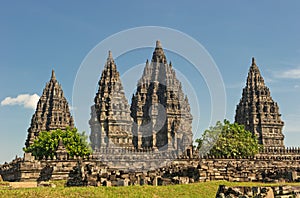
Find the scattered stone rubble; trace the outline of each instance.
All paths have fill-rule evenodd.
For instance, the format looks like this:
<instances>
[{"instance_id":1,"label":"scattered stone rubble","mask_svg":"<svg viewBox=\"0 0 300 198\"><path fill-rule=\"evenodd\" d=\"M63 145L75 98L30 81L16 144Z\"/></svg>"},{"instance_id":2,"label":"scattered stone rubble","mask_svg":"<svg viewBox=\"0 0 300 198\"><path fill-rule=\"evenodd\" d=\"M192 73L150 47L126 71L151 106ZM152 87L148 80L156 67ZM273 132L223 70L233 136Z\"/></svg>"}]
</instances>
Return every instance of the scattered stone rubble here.
<instances>
[{"instance_id":1,"label":"scattered stone rubble","mask_svg":"<svg viewBox=\"0 0 300 198\"><path fill-rule=\"evenodd\" d=\"M112 168L104 167L103 169L87 164L84 165L80 162L76 165L70 173L67 183L67 186L117 186L140 185L159 185L182 184L192 183L199 180L199 174L197 168L193 166L184 166L172 164L170 166L151 171L146 171L142 172L136 171L124 171Z\"/></svg>"},{"instance_id":2,"label":"scattered stone rubble","mask_svg":"<svg viewBox=\"0 0 300 198\"><path fill-rule=\"evenodd\" d=\"M139 171L131 172L108 168L102 169L88 165L75 168L69 176L68 181L69 185L76 185L85 180L85 185L89 185L89 181L91 180L93 184L97 184L97 186L134 185L159 185L182 184L192 183L202 181L202 182L216 180L238 181L271 182L289 182L293 181L300 182L300 160L295 161L295 163L288 164L288 161L276 160L267 160L262 158L240 159L211 159L203 159L199 160L191 159L179 159L172 162L168 165L152 171Z\"/></svg>"},{"instance_id":3,"label":"scattered stone rubble","mask_svg":"<svg viewBox=\"0 0 300 198\"><path fill-rule=\"evenodd\" d=\"M300 186L288 186L258 187L246 187L242 186L230 187L222 185L220 185L218 191L216 195L216 198L228 198L226 197L235 198L242 198L240 197L246 198L250 197L265 198L275 198L273 197L280 198L290 198L294 197L299 198L300 196Z\"/></svg>"}]
</instances>

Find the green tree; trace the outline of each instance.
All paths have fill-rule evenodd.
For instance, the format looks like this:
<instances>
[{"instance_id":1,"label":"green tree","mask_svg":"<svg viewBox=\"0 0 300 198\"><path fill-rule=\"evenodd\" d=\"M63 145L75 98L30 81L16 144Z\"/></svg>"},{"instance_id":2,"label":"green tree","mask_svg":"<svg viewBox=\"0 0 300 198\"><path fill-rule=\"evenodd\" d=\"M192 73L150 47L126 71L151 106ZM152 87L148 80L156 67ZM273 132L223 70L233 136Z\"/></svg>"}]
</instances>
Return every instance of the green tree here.
<instances>
[{"instance_id":1,"label":"green tree","mask_svg":"<svg viewBox=\"0 0 300 198\"><path fill-rule=\"evenodd\" d=\"M218 121L215 126L211 127L205 131L201 138L195 140L198 144L197 148L198 148L201 154L206 155L204 154L209 153L212 155L219 157L225 156L226 157L242 157L253 156L259 152L260 147L258 143L257 137L253 135L250 131L245 130L244 126L236 123L231 124L228 120L224 120L224 124Z\"/></svg>"},{"instance_id":2,"label":"green tree","mask_svg":"<svg viewBox=\"0 0 300 198\"><path fill-rule=\"evenodd\" d=\"M30 146L24 149L25 152L30 152L35 156L40 159L44 157L49 157L53 158L54 156L59 143L60 139L62 140L65 147L70 156L86 156L90 154L91 154L91 150L87 142L87 137L85 134L85 132L79 133L76 128L71 129L67 128L66 130L56 129L58 130L50 131L43 131L39 133L39 135Z\"/></svg>"}]
</instances>

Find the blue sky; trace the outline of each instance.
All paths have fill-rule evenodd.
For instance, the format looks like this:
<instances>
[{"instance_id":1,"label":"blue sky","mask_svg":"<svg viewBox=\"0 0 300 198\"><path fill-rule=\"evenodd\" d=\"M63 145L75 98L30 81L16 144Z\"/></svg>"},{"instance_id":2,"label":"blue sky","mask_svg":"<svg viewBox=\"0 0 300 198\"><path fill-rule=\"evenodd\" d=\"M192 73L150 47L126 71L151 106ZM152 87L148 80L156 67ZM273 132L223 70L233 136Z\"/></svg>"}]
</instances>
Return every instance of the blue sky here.
<instances>
[{"instance_id":1,"label":"blue sky","mask_svg":"<svg viewBox=\"0 0 300 198\"><path fill-rule=\"evenodd\" d=\"M268 1L158 1L109 1L105 2L95 1L49 1L45 3L37 1L1 1L0 12L0 83L1 87L0 96L0 102L8 97L15 98L19 96L15 103L23 101L20 105L0 105L0 162L9 161L17 155L21 156L31 118L34 111L30 100L41 94L46 82L50 79L51 70L55 69L57 79L62 85L66 97L71 105L73 86L78 69L87 54L100 42L109 36L126 29L142 26L162 26L178 30L187 34L195 39L204 46L214 60L219 69L226 87L227 105L226 118L233 121L235 108L241 96L250 64L251 57L254 56L274 100L278 102L285 126L284 130L286 146L299 146L300 130L298 124L300 120L300 106L299 102L300 94L300 1L281 1ZM207 106L210 98L204 81L201 78L194 80L197 94L200 99L200 131L208 127L207 122L210 110ZM126 71L121 65L143 63L147 58L151 58L152 49L146 49L136 52L129 52L127 60L125 55L117 58L116 62L121 73ZM192 70L184 72L185 61L166 51L167 58L172 61L174 68L182 72L188 78L193 78ZM103 68L105 60L99 62L99 68ZM86 127L79 130L85 130L89 133ZM91 101L95 95L90 95ZM97 80L94 84L96 90Z\"/></svg>"}]
</instances>

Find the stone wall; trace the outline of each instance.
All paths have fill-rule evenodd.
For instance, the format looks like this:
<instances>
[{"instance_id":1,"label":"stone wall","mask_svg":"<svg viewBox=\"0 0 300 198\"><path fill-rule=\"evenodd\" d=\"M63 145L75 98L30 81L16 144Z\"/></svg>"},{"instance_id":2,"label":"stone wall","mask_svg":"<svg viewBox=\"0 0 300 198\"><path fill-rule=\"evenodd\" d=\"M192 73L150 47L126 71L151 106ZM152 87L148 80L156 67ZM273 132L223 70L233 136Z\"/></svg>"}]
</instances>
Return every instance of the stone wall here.
<instances>
[{"instance_id":1,"label":"stone wall","mask_svg":"<svg viewBox=\"0 0 300 198\"><path fill-rule=\"evenodd\" d=\"M67 179L70 186L77 185L90 185L95 186L104 185L106 186L143 184L154 185L162 185L186 183L201 182L216 180L239 181L254 181L267 182L290 181L300 181L300 154L299 149L268 149L253 157L243 159L235 158L223 158L219 159L209 155L201 158L197 155L186 152L179 156L174 153L157 153L150 151L125 151L115 152L107 150L106 154L103 153L85 158L76 157L72 158L68 157L59 159L49 159L37 160L27 152L23 158L17 158L11 162L0 166L0 173L4 181L42 181ZM154 161L150 156L158 158Z\"/></svg>"},{"instance_id":2,"label":"stone wall","mask_svg":"<svg viewBox=\"0 0 300 198\"><path fill-rule=\"evenodd\" d=\"M103 169L89 165L85 165L77 166L71 173L69 177L68 184L69 186L88 185L98 186L141 185L160 185L183 184L216 180L239 181L280 182L300 181L300 160L293 161L287 160L265 159L261 157L256 158L242 159L221 159L211 158L196 160L198 159L178 159L171 162L167 165L156 170L144 171L137 171L133 172L107 168Z\"/></svg>"},{"instance_id":3,"label":"stone wall","mask_svg":"<svg viewBox=\"0 0 300 198\"><path fill-rule=\"evenodd\" d=\"M223 180L232 181L254 181L267 182L288 181L299 181L300 175L300 158L292 160L284 157L282 158L278 158L270 156L269 158L263 157L258 157L246 159L215 159L213 158L201 159L198 168L200 175L199 181Z\"/></svg>"},{"instance_id":4,"label":"stone wall","mask_svg":"<svg viewBox=\"0 0 300 198\"><path fill-rule=\"evenodd\" d=\"M193 150L191 146L184 152L176 150L157 151L151 148L147 149L140 149L140 150L124 148L103 148L98 150L93 154L93 158L98 160L104 163L110 167L116 168L120 170L127 171L136 171L153 170L166 165L172 161L179 158L186 159L196 158L198 156L193 156Z\"/></svg>"},{"instance_id":5,"label":"stone wall","mask_svg":"<svg viewBox=\"0 0 300 198\"><path fill-rule=\"evenodd\" d=\"M25 153L23 158L17 158L10 163L6 163L0 166L0 173L4 181L37 181L60 180L66 180L71 170L76 166L78 161L82 161L83 164L90 164L94 165L98 167L102 167L106 166L101 163L101 162L91 158L81 158L79 157L63 159L49 159L37 160L29 153Z\"/></svg>"},{"instance_id":6,"label":"stone wall","mask_svg":"<svg viewBox=\"0 0 300 198\"><path fill-rule=\"evenodd\" d=\"M110 148L99 150L92 155L84 158L78 157L69 157L66 152L63 156L58 155L52 159L46 159L38 160L29 153L25 153L23 158L17 158L10 163L6 163L0 166L0 173L5 181L45 181L50 179L53 180L67 179L70 172L76 166L79 161L84 165L88 164L94 167L109 167L127 172L154 170L160 167L165 166L173 160L179 157L184 159L187 158L192 158L192 148L188 149L186 152L178 154L178 152L174 151L159 152L151 149L147 150L148 149L139 150L119 148Z\"/></svg>"}]
</instances>

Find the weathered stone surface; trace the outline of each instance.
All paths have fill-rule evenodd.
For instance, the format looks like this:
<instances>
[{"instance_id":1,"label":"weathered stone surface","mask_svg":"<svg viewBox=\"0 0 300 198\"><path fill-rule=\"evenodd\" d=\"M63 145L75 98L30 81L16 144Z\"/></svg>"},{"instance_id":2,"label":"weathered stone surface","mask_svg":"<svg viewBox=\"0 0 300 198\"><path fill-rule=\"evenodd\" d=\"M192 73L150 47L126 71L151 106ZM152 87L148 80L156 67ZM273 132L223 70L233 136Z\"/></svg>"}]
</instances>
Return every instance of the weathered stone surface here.
<instances>
[{"instance_id":1,"label":"weathered stone surface","mask_svg":"<svg viewBox=\"0 0 300 198\"><path fill-rule=\"evenodd\" d=\"M49 181L40 181L42 182L38 182L37 185L39 187L50 187L54 188L57 186Z\"/></svg>"},{"instance_id":2,"label":"weathered stone surface","mask_svg":"<svg viewBox=\"0 0 300 198\"><path fill-rule=\"evenodd\" d=\"M246 86L243 90L242 97L236 109L235 122L244 125L246 129L250 131L258 137L258 142L264 146L264 148L277 147L284 148L284 136L282 130L284 123L281 119L281 115L279 112L279 108L277 103L271 97L269 88L265 85L264 80L260 73L259 69L255 62L255 58L252 58L252 64L249 70L247 79Z\"/></svg>"},{"instance_id":3,"label":"weathered stone surface","mask_svg":"<svg viewBox=\"0 0 300 198\"><path fill-rule=\"evenodd\" d=\"M11 188L32 188L37 187L37 182L10 182L9 185Z\"/></svg>"},{"instance_id":4,"label":"weathered stone surface","mask_svg":"<svg viewBox=\"0 0 300 198\"><path fill-rule=\"evenodd\" d=\"M90 141L91 139L91 145L93 150L98 150L102 148L117 146L126 147L133 147L132 140L132 135L131 131L132 125L132 120L130 116L130 111L128 102L125 96L124 90L121 81L119 72L117 71L117 67L110 51L109 50L109 55L100 79L98 83L99 88L97 93L94 99L95 104L91 108L91 118L89 122L91 130Z\"/></svg>"},{"instance_id":5,"label":"weathered stone surface","mask_svg":"<svg viewBox=\"0 0 300 198\"><path fill-rule=\"evenodd\" d=\"M183 151L192 144L192 116L190 112L190 106L187 98L184 94L180 83L176 76L171 63L168 64L165 54L159 41L157 41L150 64L147 60L143 75L138 82L136 93L133 96L130 109L121 83L120 76L110 51L99 82L99 88L94 100L95 104L91 108L91 118L89 122L91 129L91 133L90 137L93 150L98 151L102 148L112 147L133 147L138 150L152 149L156 150L160 149L177 150Z\"/></svg>"},{"instance_id":6,"label":"weathered stone surface","mask_svg":"<svg viewBox=\"0 0 300 198\"><path fill-rule=\"evenodd\" d=\"M230 187L222 185L220 185L217 194L216 193L216 198L230 197L233 198L250 197L271 198L278 197L282 198L287 197L285 198L294 197L300 197L300 186L291 186L261 187L248 187L242 186Z\"/></svg>"},{"instance_id":7,"label":"weathered stone surface","mask_svg":"<svg viewBox=\"0 0 300 198\"><path fill-rule=\"evenodd\" d=\"M151 62L147 62L142 76L138 82L136 93L132 96L131 111L131 115L134 121L132 130L133 136L133 144L136 149L150 148L159 149L163 147L166 149L185 150L186 147L192 144L192 116L190 112L190 106L187 98L184 94L180 83L176 76L171 63L168 64L162 47L160 41L157 41L155 50L154 50Z\"/></svg>"},{"instance_id":8,"label":"weathered stone surface","mask_svg":"<svg viewBox=\"0 0 300 198\"><path fill-rule=\"evenodd\" d=\"M56 79L54 71L52 69L52 75L50 81L47 83L39 100L34 115L32 116L30 128L28 130L28 136L25 145L27 147L33 143L34 139L38 136L39 132L44 131L49 131L59 129L63 130L67 127L74 127L74 122L69 110L69 106L67 101L65 97L61 86Z\"/></svg>"},{"instance_id":9,"label":"weathered stone surface","mask_svg":"<svg viewBox=\"0 0 300 198\"><path fill-rule=\"evenodd\" d=\"M267 182L291 182L300 181L300 156L292 158L293 160L283 158L271 158L267 159L263 156L259 156L251 159L218 159L214 158L200 159L187 159L183 158L170 161L163 166L154 170L148 169L131 171L130 169L121 170L115 166L110 167L100 162L99 160L91 158L80 159L68 158L64 160L32 160L27 161L23 158L16 158L13 162L6 164L0 166L0 173L4 181L43 181L68 179L68 186L101 186L138 185L162 185L199 182L215 180L242 181ZM280 191L284 191L287 189L277 189ZM144 162L144 166L146 167L147 162Z\"/></svg>"}]
</instances>

